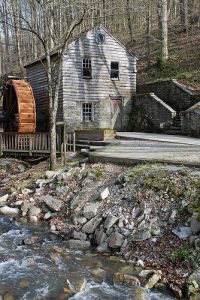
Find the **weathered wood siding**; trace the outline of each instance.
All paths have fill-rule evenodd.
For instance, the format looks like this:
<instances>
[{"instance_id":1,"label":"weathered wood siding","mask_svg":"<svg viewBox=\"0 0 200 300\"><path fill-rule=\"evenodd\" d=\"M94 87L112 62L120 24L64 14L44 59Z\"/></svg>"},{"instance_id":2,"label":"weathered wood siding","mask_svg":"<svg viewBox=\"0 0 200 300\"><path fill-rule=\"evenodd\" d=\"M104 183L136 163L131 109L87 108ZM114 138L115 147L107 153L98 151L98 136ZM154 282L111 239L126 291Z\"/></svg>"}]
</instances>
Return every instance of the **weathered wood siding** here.
<instances>
[{"instance_id":1,"label":"weathered wood siding","mask_svg":"<svg viewBox=\"0 0 200 300\"><path fill-rule=\"evenodd\" d=\"M46 73L44 65L44 60L43 62L39 61L36 62L28 66L26 66L27 76L30 83L33 89L34 96L36 101L36 112L45 113L48 117L49 111L49 104L48 93L47 80ZM62 121L63 119L63 106L62 102L63 96L63 85L62 87L63 80L61 80L60 90L59 97L59 101L57 117L57 121ZM52 60L52 64L54 64L56 59L56 56L55 56L51 58Z\"/></svg>"},{"instance_id":2,"label":"weathered wood siding","mask_svg":"<svg viewBox=\"0 0 200 300\"><path fill-rule=\"evenodd\" d=\"M87 34L73 42L69 47L64 58L63 65L63 115L64 119L69 126L77 128L108 128L112 127L111 116L111 98L120 96L123 98L122 129L126 128L129 118L129 114L131 110L132 95L135 95L136 89L136 58L128 53L126 49L122 46L103 28L99 27L87 33ZM82 122L82 102L93 102L94 118L93 122ZM82 78L82 58L88 58L92 60L92 78L90 79ZM111 61L119 62L119 80L110 80L110 69ZM96 39L96 30L101 33L105 34L105 43L101 44L97 44Z\"/></svg>"}]
</instances>

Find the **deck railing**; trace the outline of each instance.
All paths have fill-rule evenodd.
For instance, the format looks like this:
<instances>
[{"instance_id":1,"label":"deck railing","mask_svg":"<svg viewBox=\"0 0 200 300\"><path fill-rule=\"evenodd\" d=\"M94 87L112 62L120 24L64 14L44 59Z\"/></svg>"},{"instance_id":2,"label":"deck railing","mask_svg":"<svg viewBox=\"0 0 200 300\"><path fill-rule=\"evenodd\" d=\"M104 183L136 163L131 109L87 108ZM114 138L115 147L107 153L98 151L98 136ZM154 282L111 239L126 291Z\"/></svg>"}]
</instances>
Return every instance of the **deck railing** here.
<instances>
[{"instance_id":1,"label":"deck railing","mask_svg":"<svg viewBox=\"0 0 200 300\"><path fill-rule=\"evenodd\" d=\"M26 155L30 156L35 155L48 155L50 152L50 134L45 132L39 133L24 133L8 132L0 133L0 155L7 154ZM75 151L75 137L74 133L68 133L67 131L65 139L61 137L61 134L57 134L56 139L56 150L59 155L62 151L62 147L66 151Z\"/></svg>"}]
</instances>

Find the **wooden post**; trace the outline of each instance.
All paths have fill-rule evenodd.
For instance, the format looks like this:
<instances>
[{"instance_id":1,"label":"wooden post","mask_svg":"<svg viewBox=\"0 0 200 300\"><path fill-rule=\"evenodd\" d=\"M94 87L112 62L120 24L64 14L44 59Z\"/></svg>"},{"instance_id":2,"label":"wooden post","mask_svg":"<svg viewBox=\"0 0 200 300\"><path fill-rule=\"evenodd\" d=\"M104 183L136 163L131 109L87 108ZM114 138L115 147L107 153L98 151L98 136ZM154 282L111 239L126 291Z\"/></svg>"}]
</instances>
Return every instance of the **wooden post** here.
<instances>
[{"instance_id":1,"label":"wooden post","mask_svg":"<svg viewBox=\"0 0 200 300\"><path fill-rule=\"evenodd\" d=\"M0 156L4 155L3 154L2 143L2 134L0 132Z\"/></svg>"},{"instance_id":2,"label":"wooden post","mask_svg":"<svg viewBox=\"0 0 200 300\"><path fill-rule=\"evenodd\" d=\"M65 164L64 163L64 157L63 152L64 148L63 150L64 147L62 142L61 144L61 165Z\"/></svg>"},{"instance_id":3,"label":"wooden post","mask_svg":"<svg viewBox=\"0 0 200 300\"><path fill-rule=\"evenodd\" d=\"M33 136L29 135L29 155L32 156L32 137Z\"/></svg>"},{"instance_id":4,"label":"wooden post","mask_svg":"<svg viewBox=\"0 0 200 300\"><path fill-rule=\"evenodd\" d=\"M73 135L73 152L76 152L76 135L74 130Z\"/></svg>"},{"instance_id":5,"label":"wooden post","mask_svg":"<svg viewBox=\"0 0 200 300\"><path fill-rule=\"evenodd\" d=\"M67 143L66 138L66 127L64 123L63 132L63 141L64 149L63 147L64 155L64 165L65 165L67 161L66 152L66 141Z\"/></svg>"}]
</instances>

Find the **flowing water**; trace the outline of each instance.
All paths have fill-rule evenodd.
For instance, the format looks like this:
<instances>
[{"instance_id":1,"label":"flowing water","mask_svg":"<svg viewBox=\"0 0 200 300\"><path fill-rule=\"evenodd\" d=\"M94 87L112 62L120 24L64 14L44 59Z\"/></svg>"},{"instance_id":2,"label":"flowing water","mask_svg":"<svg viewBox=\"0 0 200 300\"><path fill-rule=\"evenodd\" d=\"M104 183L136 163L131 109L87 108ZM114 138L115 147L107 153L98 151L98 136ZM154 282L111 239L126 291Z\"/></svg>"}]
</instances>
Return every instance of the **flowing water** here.
<instances>
[{"instance_id":1,"label":"flowing water","mask_svg":"<svg viewBox=\"0 0 200 300\"><path fill-rule=\"evenodd\" d=\"M91 252L84 253L67 249L64 241L58 241L54 235L49 234L45 228L33 227L11 222L6 218L0 217L0 294L7 299L34 300L44 299L49 300L59 300L68 299L69 286L73 288L80 280L80 278L85 278L87 281L86 289L82 292L77 293L69 299L81 300L106 299L134 299L134 295L135 289L122 286L113 285L111 280L113 272L118 272L128 267L124 262L116 261L111 261L109 257L97 255ZM150 293L150 300L172 300L174 298L166 294L162 294L154 291ZM103 282L91 273L94 269L98 268L104 269L105 273ZM39 237L39 241L31 245L24 245L24 239L34 236Z\"/></svg>"}]
</instances>

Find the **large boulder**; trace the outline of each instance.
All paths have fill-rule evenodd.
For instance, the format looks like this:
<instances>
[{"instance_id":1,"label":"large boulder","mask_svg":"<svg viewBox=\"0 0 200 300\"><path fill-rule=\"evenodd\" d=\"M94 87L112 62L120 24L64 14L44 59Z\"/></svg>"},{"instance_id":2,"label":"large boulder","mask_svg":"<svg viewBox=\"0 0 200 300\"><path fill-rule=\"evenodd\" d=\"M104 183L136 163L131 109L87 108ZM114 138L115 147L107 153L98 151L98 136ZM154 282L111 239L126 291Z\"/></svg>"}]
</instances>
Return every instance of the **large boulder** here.
<instances>
[{"instance_id":1,"label":"large boulder","mask_svg":"<svg viewBox=\"0 0 200 300\"><path fill-rule=\"evenodd\" d=\"M49 210L52 212L59 212L62 208L64 204L63 201L56 199L49 195L45 196L41 196L39 200L41 201L39 202L44 202Z\"/></svg>"},{"instance_id":2,"label":"large boulder","mask_svg":"<svg viewBox=\"0 0 200 300\"><path fill-rule=\"evenodd\" d=\"M113 282L119 284L134 286L140 286L140 281L134 276L126 274L120 273L115 273L113 276Z\"/></svg>"},{"instance_id":3,"label":"large boulder","mask_svg":"<svg viewBox=\"0 0 200 300\"><path fill-rule=\"evenodd\" d=\"M99 208L100 204L98 203L87 203L84 208L83 213L84 217L88 219L90 219L96 216L98 208Z\"/></svg>"},{"instance_id":4,"label":"large boulder","mask_svg":"<svg viewBox=\"0 0 200 300\"><path fill-rule=\"evenodd\" d=\"M104 223L104 227L107 229L110 229L119 219L117 217L113 216L108 216L105 221Z\"/></svg>"},{"instance_id":5,"label":"large boulder","mask_svg":"<svg viewBox=\"0 0 200 300\"><path fill-rule=\"evenodd\" d=\"M87 233L94 233L95 229L98 227L102 220L102 217L98 216L97 216L93 218L85 224L82 228L82 232Z\"/></svg>"},{"instance_id":6,"label":"large boulder","mask_svg":"<svg viewBox=\"0 0 200 300\"><path fill-rule=\"evenodd\" d=\"M68 247L71 249L86 250L88 250L90 247L90 243L89 241L77 240L68 240L66 244L67 244L67 248Z\"/></svg>"},{"instance_id":7,"label":"large boulder","mask_svg":"<svg viewBox=\"0 0 200 300\"><path fill-rule=\"evenodd\" d=\"M132 240L135 241L143 241L148 239L151 238L151 235L149 231L147 230L142 230L140 231L139 231L132 235Z\"/></svg>"},{"instance_id":8,"label":"large boulder","mask_svg":"<svg viewBox=\"0 0 200 300\"><path fill-rule=\"evenodd\" d=\"M111 234L109 238L109 243L108 243L110 248L117 248L121 247L124 241L124 237L119 233L117 232L115 232Z\"/></svg>"},{"instance_id":9,"label":"large boulder","mask_svg":"<svg viewBox=\"0 0 200 300\"><path fill-rule=\"evenodd\" d=\"M200 231L200 222L198 218L198 214L194 214L191 219L191 230L193 235L199 233Z\"/></svg>"},{"instance_id":10,"label":"large boulder","mask_svg":"<svg viewBox=\"0 0 200 300\"><path fill-rule=\"evenodd\" d=\"M8 206L4 206L0 208L0 213L4 214L5 215L18 215L19 213L19 209L17 208L12 208Z\"/></svg>"},{"instance_id":11,"label":"large boulder","mask_svg":"<svg viewBox=\"0 0 200 300\"><path fill-rule=\"evenodd\" d=\"M149 300L149 295L147 290L141 287L137 287L134 292L134 300Z\"/></svg>"},{"instance_id":12,"label":"large boulder","mask_svg":"<svg viewBox=\"0 0 200 300\"><path fill-rule=\"evenodd\" d=\"M6 194L0 197L0 205L2 204L6 204L5 203L8 199L9 195L7 194Z\"/></svg>"}]
</instances>

